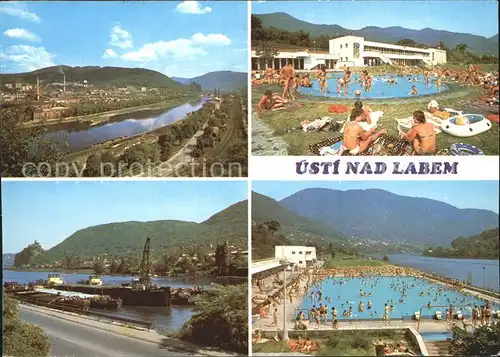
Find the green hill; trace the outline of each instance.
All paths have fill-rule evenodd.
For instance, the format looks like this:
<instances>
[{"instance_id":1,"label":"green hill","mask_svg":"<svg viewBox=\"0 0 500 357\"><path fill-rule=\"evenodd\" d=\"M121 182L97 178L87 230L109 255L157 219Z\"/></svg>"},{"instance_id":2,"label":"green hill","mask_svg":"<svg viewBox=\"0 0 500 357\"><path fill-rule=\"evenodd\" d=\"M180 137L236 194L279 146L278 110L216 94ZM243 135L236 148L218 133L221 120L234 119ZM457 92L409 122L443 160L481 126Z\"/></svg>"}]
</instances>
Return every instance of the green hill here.
<instances>
[{"instance_id":1,"label":"green hill","mask_svg":"<svg viewBox=\"0 0 500 357\"><path fill-rule=\"evenodd\" d=\"M319 244L327 244L330 242L336 242L344 240L344 236L331 226L316 220L298 215L289 210L273 199L263 195L253 192L252 195L252 222L263 222L278 221L281 227L280 230L291 243L307 242L311 242Z\"/></svg>"},{"instance_id":2,"label":"green hill","mask_svg":"<svg viewBox=\"0 0 500 357\"><path fill-rule=\"evenodd\" d=\"M283 12L261 14L252 15L259 19L263 28L272 28L294 32L303 31L313 38L325 37L332 38L348 35L360 36L370 41L376 41L396 44L398 40L410 39L418 43L425 44L429 46L436 46L442 41L447 48L454 48L459 44L466 44L468 49L477 54L498 55L498 35L488 38L482 36L465 33L458 33L441 30L426 28L419 30L415 30L397 26L382 28L374 26L369 26L359 29L348 29L335 24L315 24L303 21ZM304 44L309 48L311 44ZM297 39L300 35L294 37Z\"/></svg>"},{"instance_id":3,"label":"green hill","mask_svg":"<svg viewBox=\"0 0 500 357\"><path fill-rule=\"evenodd\" d=\"M181 248L186 251L199 247L207 247L211 244L221 243L224 241L246 250L248 233L247 226L248 215L245 201L235 204L216 214L204 222L200 223L171 220L165 220L145 222L130 221L126 222L118 222L88 227L77 231L57 245L41 254L35 258L35 263L51 263L64 260L68 256L77 256L84 260L97 256L117 256L140 255L147 237L151 237L151 250L153 257L162 256L166 250L173 248Z\"/></svg>"},{"instance_id":4,"label":"green hill","mask_svg":"<svg viewBox=\"0 0 500 357\"><path fill-rule=\"evenodd\" d=\"M499 227L481 232L480 234L470 237L461 237L457 238L451 242L451 248L444 248L440 247L430 248L422 255L429 256L452 258L463 258L486 259L499 259Z\"/></svg>"},{"instance_id":5,"label":"green hill","mask_svg":"<svg viewBox=\"0 0 500 357\"><path fill-rule=\"evenodd\" d=\"M200 85L203 90L219 89L225 92L230 92L236 90L240 90L247 87L247 82L248 78L247 73L240 72L226 71L217 71L204 74L204 75L193 78L189 78L173 77L173 79L182 84L196 83Z\"/></svg>"},{"instance_id":6,"label":"green hill","mask_svg":"<svg viewBox=\"0 0 500 357\"><path fill-rule=\"evenodd\" d=\"M172 79L161 73L153 70L140 68L106 67L90 66L80 67L58 66L54 66L36 70L31 72L11 74L0 74L0 83L17 82L27 83L36 85L37 75L43 86L50 83L63 83L63 72L66 78L66 83L76 82L81 84L85 79L88 84L97 87L120 87L129 86L159 88L177 88L180 90L187 88L186 87Z\"/></svg>"}]
</instances>

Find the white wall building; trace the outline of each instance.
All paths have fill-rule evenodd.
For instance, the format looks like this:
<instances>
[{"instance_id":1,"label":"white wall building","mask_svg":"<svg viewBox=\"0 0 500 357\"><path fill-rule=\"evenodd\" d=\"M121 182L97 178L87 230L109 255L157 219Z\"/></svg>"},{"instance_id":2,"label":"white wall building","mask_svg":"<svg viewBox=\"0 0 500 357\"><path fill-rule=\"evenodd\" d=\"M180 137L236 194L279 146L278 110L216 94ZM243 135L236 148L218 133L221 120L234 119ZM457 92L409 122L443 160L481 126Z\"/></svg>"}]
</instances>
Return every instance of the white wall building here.
<instances>
[{"instance_id":1,"label":"white wall building","mask_svg":"<svg viewBox=\"0 0 500 357\"><path fill-rule=\"evenodd\" d=\"M387 64L401 65L405 64L410 66L419 65L433 65L447 63L446 51L433 48L423 48L409 47L370 41L366 41L363 37L353 36L344 36L329 40L329 51L314 51L312 52L308 50L298 51L287 49L279 50L273 61L269 61L265 63L258 57L255 50L251 50L252 62L252 71L263 70L268 68L279 69L290 63L297 70L312 70L319 66L324 66L328 69L340 69L345 66L358 67Z\"/></svg>"},{"instance_id":2,"label":"white wall building","mask_svg":"<svg viewBox=\"0 0 500 357\"><path fill-rule=\"evenodd\" d=\"M280 69L291 63L296 70L310 70L318 66L326 66L327 69L332 69L336 68L336 65L339 58L338 56L331 54L325 51L318 51L312 52L308 50L301 51L283 50L279 50L279 53L275 56L273 61L268 61L264 63L256 54L256 51L252 50L251 52L252 60L252 71L260 70L264 70L268 68L276 69Z\"/></svg>"},{"instance_id":3,"label":"white wall building","mask_svg":"<svg viewBox=\"0 0 500 357\"><path fill-rule=\"evenodd\" d=\"M304 268L311 265L316 262L316 247L298 246L275 246L275 258L279 260L287 260L291 263L295 264L300 268Z\"/></svg>"},{"instance_id":4,"label":"white wall building","mask_svg":"<svg viewBox=\"0 0 500 357\"><path fill-rule=\"evenodd\" d=\"M421 64L432 65L446 63L446 51L432 48L423 48L409 47L383 43L379 42L366 41L363 37L353 36L346 36L329 40L329 53L339 56L338 66L351 66L360 67L368 65L394 64L397 65L423 65Z\"/></svg>"}]
</instances>

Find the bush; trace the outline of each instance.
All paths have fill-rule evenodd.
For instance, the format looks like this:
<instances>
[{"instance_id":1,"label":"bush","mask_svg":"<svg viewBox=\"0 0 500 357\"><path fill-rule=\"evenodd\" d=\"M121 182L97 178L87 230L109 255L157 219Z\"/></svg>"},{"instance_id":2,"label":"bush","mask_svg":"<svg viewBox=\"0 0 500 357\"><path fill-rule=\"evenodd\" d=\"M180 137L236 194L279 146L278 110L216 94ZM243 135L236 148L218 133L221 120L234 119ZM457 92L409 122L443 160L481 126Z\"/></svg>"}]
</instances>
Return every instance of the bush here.
<instances>
[{"instance_id":1,"label":"bush","mask_svg":"<svg viewBox=\"0 0 500 357\"><path fill-rule=\"evenodd\" d=\"M21 357L46 356L50 356L51 346L49 339L42 329L38 326L26 323L20 319L17 301L10 298L3 293L3 307L2 346L4 356Z\"/></svg>"},{"instance_id":2,"label":"bush","mask_svg":"<svg viewBox=\"0 0 500 357\"><path fill-rule=\"evenodd\" d=\"M453 327L452 331L453 335L453 338L449 348L450 353L455 356L462 356L466 355L475 356L485 355L490 356L496 355L500 350L500 321L497 321L495 325L489 326L484 325L476 328L472 333L469 333L465 330L457 326Z\"/></svg>"},{"instance_id":3,"label":"bush","mask_svg":"<svg viewBox=\"0 0 500 357\"><path fill-rule=\"evenodd\" d=\"M248 288L246 284L231 286L219 286L207 293L197 303L198 313L185 323L179 334L180 338L194 343L206 346L218 347L240 353L248 354Z\"/></svg>"},{"instance_id":4,"label":"bush","mask_svg":"<svg viewBox=\"0 0 500 357\"><path fill-rule=\"evenodd\" d=\"M156 144L139 144L127 149L126 149L122 156L122 160L126 162L129 167L134 163L138 163L145 166L149 161L154 162L158 160L159 154L157 149Z\"/></svg>"}]
</instances>

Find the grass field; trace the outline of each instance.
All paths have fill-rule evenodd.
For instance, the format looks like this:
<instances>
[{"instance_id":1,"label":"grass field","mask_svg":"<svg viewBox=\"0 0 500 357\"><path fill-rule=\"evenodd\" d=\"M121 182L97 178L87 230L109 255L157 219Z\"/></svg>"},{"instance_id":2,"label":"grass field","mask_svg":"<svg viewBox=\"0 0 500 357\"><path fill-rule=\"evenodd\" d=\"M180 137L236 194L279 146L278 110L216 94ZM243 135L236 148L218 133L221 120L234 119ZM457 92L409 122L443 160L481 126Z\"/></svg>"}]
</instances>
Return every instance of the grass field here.
<instances>
[{"instance_id":1,"label":"grass field","mask_svg":"<svg viewBox=\"0 0 500 357\"><path fill-rule=\"evenodd\" d=\"M336 254L335 257L326 262L324 268L346 267L351 266L382 266L386 264L385 262L378 260L370 260L360 257L349 257L345 255L340 254Z\"/></svg>"},{"instance_id":2,"label":"grass field","mask_svg":"<svg viewBox=\"0 0 500 357\"><path fill-rule=\"evenodd\" d=\"M381 339L388 343L395 345L405 339L407 347L411 350L415 351L415 345L399 331L389 330L382 330L376 332L370 331L366 331L361 335L356 331L338 331L327 338L317 339L312 340L318 342L320 347L318 352L313 355L322 356L376 356L376 351L374 341ZM287 343L282 341L278 342L272 340L264 343L253 344L252 352L257 353L288 353L292 352Z\"/></svg>"},{"instance_id":3,"label":"grass field","mask_svg":"<svg viewBox=\"0 0 500 357\"><path fill-rule=\"evenodd\" d=\"M327 108L332 104L345 104L351 109L355 100L331 99L309 96L302 96L295 101L304 105L300 108L292 108L279 111L269 111L258 114L260 119L289 145L289 155L313 155L309 150L309 146L340 134L332 131L318 132L310 132L306 133L297 128L303 120L312 121L321 117L328 116L335 120L347 120L348 113L337 114L329 113ZM430 97L424 97L394 100L363 100L364 105L369 105L373 111L384 111L383 117L379 120L377 129L386 129L391 136L398 136L397 124L395 119L409 118L414 110L426 110L429 100L436 99L441 106L448 107L458 110L463 110L471 114L471 109L464 108L464 101L470 101L479 98L483 93L483 89L461 87L449 93L443 93ZM468 138L455 137L445 133L440 133L437 137L437 150L449 149L450 145L454 143L467 143L478 147L487 155L499 155L499 132L497 123L493 123L493 128L484 133ZM262 85L253 89L252 94L252 103L254 110L265 90L270 89L274 92L282 92L279 86ZM489 113L477 111L475 114L487 115Z\"/></svg>"}]
</instances>

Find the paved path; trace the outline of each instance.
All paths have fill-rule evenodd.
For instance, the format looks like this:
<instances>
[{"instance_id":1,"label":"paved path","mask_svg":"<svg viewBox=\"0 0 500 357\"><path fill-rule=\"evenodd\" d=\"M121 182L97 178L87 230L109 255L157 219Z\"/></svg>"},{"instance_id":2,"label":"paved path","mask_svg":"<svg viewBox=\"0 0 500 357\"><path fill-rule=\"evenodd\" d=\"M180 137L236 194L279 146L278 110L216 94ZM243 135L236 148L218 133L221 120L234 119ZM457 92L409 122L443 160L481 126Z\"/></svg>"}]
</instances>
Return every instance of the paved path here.
<instances>
[{"instance_id":1,"label":"paved path","mask_svg":"<svg viewBox=\"0 0 500 357\"><path fill-rule=\"evenodd\" d=\"M235 354L205 349L187 342L165 336L151 330L134 329L115 323L104 322L74 314L61 312L56 310L30 305L20 304L20 310L21 318L28 322L40 325L48 335L52 344L52 356L71 356L75 357L84 356L114 357L123 356L150 356L227 356Z\"/></svg>"},{"instance_id":2,"label":"paved path","mask_svg":"<svg viewBox=\"0 0 500 357\"><path fill-rule=\"evenodd\" d=\"M52 347L52 356L59 356L88 357L92 356L107 357L130 356L183 356L194 355L191 353L172 348L159 346L160 345L101 330L84 325L64 320L32 310L21 308L20 313L21 318L26 321L37 325L41 327L49 337Z\"/></svg>"},{"instance_id":3,"label":"paved path","mask_svg":"<svg viewBox=\"0 0 500 357\"><path fill-rule=\"evenodd\" d=\"M260 119L259 119L254 112L252 115L252 154L260 156L284 156L288 155L288 144L281 138L274 135L274 130L270 128Z\"/></svg>"}]
</instances>

